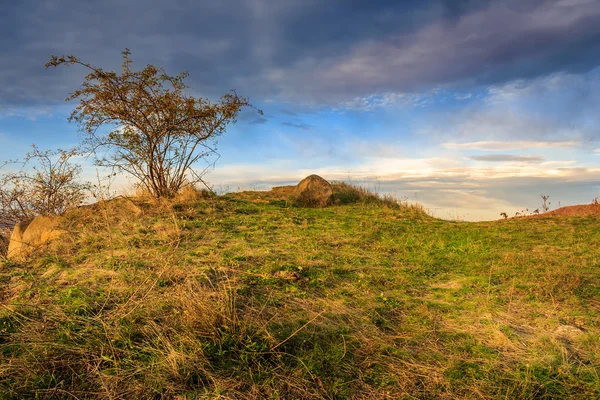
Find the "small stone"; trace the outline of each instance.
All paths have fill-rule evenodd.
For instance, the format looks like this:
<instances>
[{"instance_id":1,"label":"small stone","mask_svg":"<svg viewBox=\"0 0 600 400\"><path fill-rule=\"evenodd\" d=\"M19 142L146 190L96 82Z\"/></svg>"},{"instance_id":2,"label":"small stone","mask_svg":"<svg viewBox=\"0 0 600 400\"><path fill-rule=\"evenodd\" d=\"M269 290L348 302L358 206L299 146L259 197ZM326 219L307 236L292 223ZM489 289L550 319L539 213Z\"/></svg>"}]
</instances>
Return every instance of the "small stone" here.
<instances>
[{"instance_id":1,"label":"small stone","mask_svg":"<svg viewBox=\"0 0 600 400\"><path fill-rule=\"evenodd\" d=\"M569 341L574 339L580 335L584 333L582 329L574 326L568 325L560 325L554 332L554 336L558 339L568 340Z\"/></svg>"}]
</instances>

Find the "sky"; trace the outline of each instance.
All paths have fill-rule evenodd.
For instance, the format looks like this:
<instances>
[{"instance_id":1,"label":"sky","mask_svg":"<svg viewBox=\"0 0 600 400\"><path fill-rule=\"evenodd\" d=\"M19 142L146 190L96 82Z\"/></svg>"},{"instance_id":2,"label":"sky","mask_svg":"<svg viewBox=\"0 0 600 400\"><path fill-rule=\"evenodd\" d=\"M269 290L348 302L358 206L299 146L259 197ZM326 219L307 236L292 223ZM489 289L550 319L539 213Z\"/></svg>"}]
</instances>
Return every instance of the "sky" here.
<instances>
[{"instance_id":1,"label":"sky","mask_svg":"<svg viewBox=\"0 0 600 400\"><path fill-rule=\"evenodd\" d=\"M129 1L25 0L14 2L0 1L0 161L22 157L34 142L39 148L70 148L79 142L77 125L66 120L76 103L63 100L82 84L86 71L77 67L43 68L52 55L72 55L106 70L119 70L123 49L130 48L134 70L154 63L173 75L188 70L189 94L215 100L233 88L264 112L263 116L247 109L219 140L219 157L215 169L204 178L218 191L265 190L277 185L294 184L313 172L331 181L342 180L424 205L435 217L465 220L491 220L541 206L541 195L550 195L551 207L589 203L600 194L600 0L435 0L381 1L313 0ZM87 160L82 160L87 178L93 180L96 173ZM123 189L132 182L122 180Z\"/></svg>"}]
</instances>

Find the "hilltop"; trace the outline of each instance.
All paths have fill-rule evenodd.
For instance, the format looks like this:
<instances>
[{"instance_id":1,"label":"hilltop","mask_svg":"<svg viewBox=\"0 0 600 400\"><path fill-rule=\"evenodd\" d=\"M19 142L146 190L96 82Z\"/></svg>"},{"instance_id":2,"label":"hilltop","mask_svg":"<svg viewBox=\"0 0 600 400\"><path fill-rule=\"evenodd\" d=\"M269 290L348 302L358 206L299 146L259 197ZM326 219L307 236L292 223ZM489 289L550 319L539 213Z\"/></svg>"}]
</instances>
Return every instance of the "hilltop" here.
<instances>
[{"instance_id":1,"label":"hilltop","mask_svg":"<svg viewBox=\"0 0 600 400\"><path fill-rule=\"evenodd\" d=\"M581 216L596 215L600 215L600 203L596 201L590 204L581 205L565 206L548 212L546 216Z\"/></svg>"},{"instance_id":2,"label":"hilltop","mask_svg":"<svg viewBox=\"0 0 600 400\"><path fill-rule=\"evenodd\" d=\"M436 398L587 399L600 397L600 328L597 315L600 310L600 219L598 215L526 218L477 223L438 220L428 215L419 207L338 186L335 205L324 208L301 208L286 200L290 189L279 188L269 192L246 192L215 196L205 192L188 192L171 201L131 200L141 212L137 216L114 207L85 208L65 216L63 228L70 233L27 261L4 261L0 267L0 398L204 398L249 399L271 398L390 399Z\"/></svg>"}]
</instances>

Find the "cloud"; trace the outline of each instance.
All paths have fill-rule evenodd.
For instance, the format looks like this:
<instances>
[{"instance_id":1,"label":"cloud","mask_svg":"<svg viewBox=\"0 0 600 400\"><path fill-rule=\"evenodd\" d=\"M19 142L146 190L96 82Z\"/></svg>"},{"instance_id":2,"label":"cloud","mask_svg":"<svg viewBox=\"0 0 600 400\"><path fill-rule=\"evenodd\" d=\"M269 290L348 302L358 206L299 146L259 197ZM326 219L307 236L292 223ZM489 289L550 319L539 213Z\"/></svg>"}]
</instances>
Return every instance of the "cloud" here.
<instances>
[{"instance_id":1,"label":"cloud","mask_svg":"<svg viewBox=\"0 0 600 400\"><path fill-rule=\"evenodd\" d=\"M472 156L468 157L468 158L475 161L496 162L515 162L534 163L538 163L544 160L544 158L540 156L521 156L517 155L497 154L488 154L484 155Z\"/></svg>"},{"instance_id":2,"label":"cloud","mask_svg":"<svg viewBox=\"0 0 600 400\"><path fill-rule=\"evenodd\" d=\"M311 125L299 122L282 122L281 125L296 128L303 130L308 131L313 129L313 126Z\"/></svg>"},{"instance_id":3,"label":"cloud","mask_svg":"<svg viewBox=\"0 0 600 400\"><path fill-rule=\"evenodd\" d=\"M409 158L385 159L371 158L349 169L344 165L331 164L317 168L303 168L300 162L289 160L277 160L263 165L245 164L230 164L217 169L207 177L210 182L234 190L238 187L268 189L272 186L296 184L299 180L312 173L318 174L329 180L351 181L370 189L422 203L438 217L476 220L500 218L500 212L506 212L511 215L528 207L532 210L539 206L539 193L550 195L553 205L581 204L596 196L600 182L600 169L571 166L551 162L539 164L507 164L478 168L468 167L459 160L440 158Z\"/></svg>"},{"instance_id":4,"label":"cloud","mask_svg":"<svg viewBox=\"0 0 600 400\"><path fill-rule=\"evenodd\" d=\"M95 65L114 70L120 67L120 53L126 46L131 49L135 67L151 63L166 67L168 73L191 72L188 81L196 94L218 96L234 88L255 99L273 98L307 103L336 105L374 95L390 98L384 93L413 93L455 84L495 84L519 78L530 78L558 71L583 72L600 63L600 2L542 0L527 2L509 0L501 2L436 0L432 1L336 2L325 5L318 0L273 2L264 0L225 0L217 2L169 2L149 0L142 15L136 2L111 0L100 3L59 0L44 2L26 0L6 5L0 17L0 37L4 38L0 74L0 102L12 105L57 104L82 83L85 72L82 68L43 69L51 54L73 54Z\"/></svg>"},{"instance_id":5,"label":"cloud","mask_svg":"<svg viewBox=\"0 0 600 400\"><path fill-rule=\"evenodd\" d=\"M568 148L580 146L581 142L571 141L516 141L512 142L504 141L479 141L475 142L455 143L442 143L443 147L450 149L465 150L482 150L493 151L514 150L518 150L536 148Z\"/></svg>"},{"instance_id":6,"label":"cloud","mask_svg":"<svg viewBox=\"0 0 600 400\"><path fill-rule=\"evenodd\" d=\"M454 108L440 107L431 108L426 118L422 118L418 125L413 130L417 135L428 140L432 143L443 143L444 147L453 149L507 150L537 148L561 148L583 146L597 147L600 140L600 115L597 111L600 106L600 67L583 74L557 73L535 79L511 81L483 88L478 92L476 100Z\"/></svg>"},{"instance_id":7,"label":"cloud","mask_svg":"<svg viewBox=\"0 0 600 400\"><path fill-rule=\"evenodd\" d=\"M27 119L31 121L36 121L38 118L52 116L52 112L51 107L45 106L35 107L37 106L14 107L10 107L4 106L3 108L0 103L0 118L18 117L22 117Z\"/></svg>"},{"instance_id":8,"label":"cloud","mask_svg":"<svg viewBox=\"0 0 600 400\"><path fill-rule=\"evenodd\" d=\"M567 160L563 161L549 161L543 162L539 165L546 167L566 167L571 166L578 163L577 161L571 160Z\"/></svg>"},{"instance_id":9,"label":"cloud","mask_svg":"<svg viewBox=\"0 0 600 400\"><path fill-rule=\"evenodd\" d=\"M431 21L412 31L372 38L352 43L344 54L320 59L307 57L283 68L272 68L265 72L264 79L282 88L284 93L293 94L303 93L317 100L325 93L329 97L352 98L385 92L419 92L431 87L446 86L459 82L475 84L498 83L519 78L531 78L559 71L585 71L597 66L600 61L600 45L595 39L600 32L600 2L564 3L548 0L524 3L513 1L495 2L476 9L465 8L452 23L442 18ZM296 85L302 81L302 88Z\"/></svg>"},{"instance_id":10,"label":"cloud","mask_svg":"<svg viewBox=\"0 0 600 400\"><path fill-rule=\"evenodd\" d=\"M467 93L463 94L458 94L454 97L458 100L467 100L473 97L473 94L471 93Z\"/></svg>"},{"instance_id":11,"label":"cloud","mask_svg":"<svg viewBox=\"0 0 600 400\"><path fill-rule=\"evenodd\" d=\"M253 124L256 125L260 124L264 124L268 122L268 119L265 118L260 116L256 116L256 117L248 121L249 124Z\"/></svg>"},{"instance_id":12,"label":"cloud","mask_svg":"<svg viewBox=\"0 0 600 400\"><path fill-rule=\"evenodd\" d=\"M241 111L237 118L238 121L252 125L260 125L265 124L269 122L269 117L260 114L252 109L245 108L241 110Z\"/></svg>"},{"instance_id":13,"label":"cloud","mask_svg":"<svg viewBox=\"0 0 600 400\"><path fill-rule=\"evenodd\" d=\"M436 97L441 92L435 89L419 93L396 93L392 92L386 93L367 95L369 96L356 97L350 100L344 101L337 105L336 109L341 111L352 110L371 111L383 108L421 108L429 106L434 102Z\"/></svg>"}]
</instances>

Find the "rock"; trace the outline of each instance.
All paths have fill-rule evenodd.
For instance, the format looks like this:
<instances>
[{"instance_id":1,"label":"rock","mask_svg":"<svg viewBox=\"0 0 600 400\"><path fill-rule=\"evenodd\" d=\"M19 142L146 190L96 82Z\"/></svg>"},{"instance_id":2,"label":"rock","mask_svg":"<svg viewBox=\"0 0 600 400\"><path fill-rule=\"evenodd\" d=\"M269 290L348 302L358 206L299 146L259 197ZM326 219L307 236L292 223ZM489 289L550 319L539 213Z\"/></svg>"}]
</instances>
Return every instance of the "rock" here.
<instances>
[{"instance_id":1,"label":"rock","mask_svg":"<svg viewBox=\"0 0 600 400\"><path fill-rule=\"evenodd\" d=\"M296 272L288 270L280 270L282 271L278 271L273 275L277 278L282 280L291 281L296 281L301 279L301 275Z\"/></svg>"},{"instance_id":2,"label":"rock","mask_svg":"<svg viewBox=\"0 0 600 400\"><path fill-rule=\"evenodd\" d=\"M567 341L571 341L579 336L584 333L583 329L574 326L568 325L560 325L554 332L554 338L561 339Z\"/></svg>"},{"instance_id":3,"label":"rock","mask_svg":"<svg viewBox=\"0 0 600 400\"><path fill-rule=\"evenodd\" d=\"M332 200L333 191L329 182L317 175L310 175L302 180L293 190L293 196L300 205L316 207L324 207L330 204Z\"/></svg>"},{"instance_id":4,"label":"rock","mask_svg":"<svg viewBox=\"0 0 600 400\"><path fill-rule=\"evenodd\" d=\"M7 253L8 258L13 259L24 260L33 252L46 246L49 242L58 238L67 232L59 228L63 218L55 216L39 216L31 220L21 222L15 225L10 240Z\"/></svg>"},{"instance_id":5,"label":"rock","mask_svg":"<svg viewBox=\"0 0 600 400\"><path fill-rule=\"evenodd\" d=\"M17 223L13 228L12 234L11 234L7 251L7 258L18 258L24 246L23 236L26 229L33 220L28 220Z\"/></svg>"}]
</instances>

